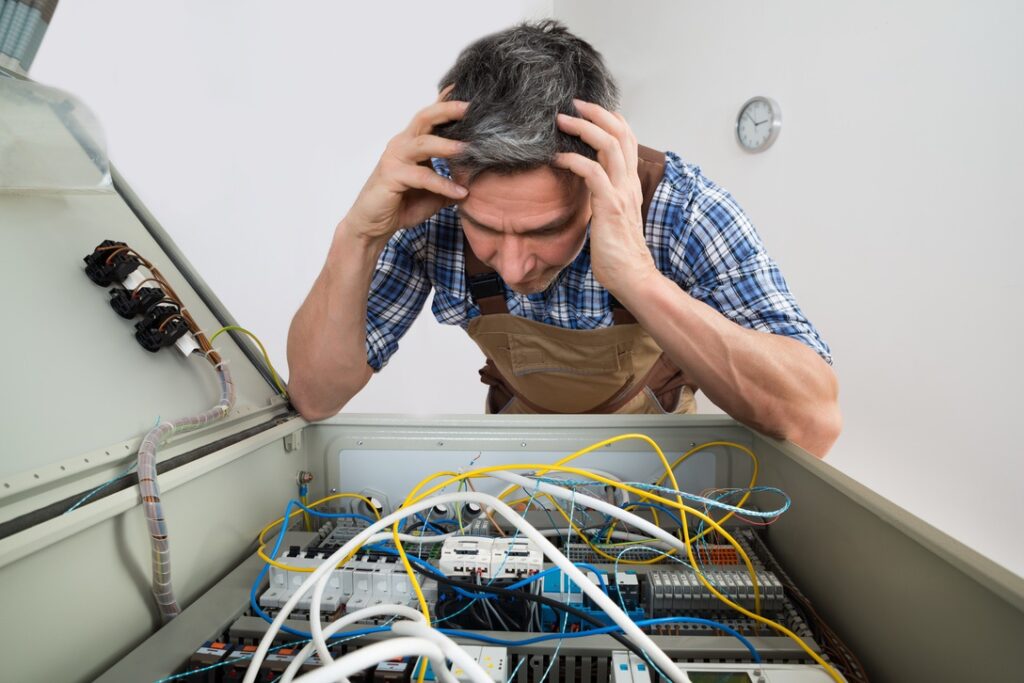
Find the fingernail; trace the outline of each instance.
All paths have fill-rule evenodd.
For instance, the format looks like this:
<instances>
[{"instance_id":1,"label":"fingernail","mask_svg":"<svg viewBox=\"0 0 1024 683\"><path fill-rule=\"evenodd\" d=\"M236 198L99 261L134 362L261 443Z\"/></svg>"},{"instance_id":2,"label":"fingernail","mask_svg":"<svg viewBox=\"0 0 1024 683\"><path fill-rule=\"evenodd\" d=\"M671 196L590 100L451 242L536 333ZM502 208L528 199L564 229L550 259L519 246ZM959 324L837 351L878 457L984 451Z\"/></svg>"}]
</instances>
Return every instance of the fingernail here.
<instances>
[{"instance_id":1,"label":"fingernail","mask_svg":"<svg viewBox=\"0 0 1024 683\"><path fill-rule=\"evenodd\" d=\"M454 188L455 193L460 196L464 196L468 194L468 190L466 188L457 185Z\"/></svg>"}]
</instances>

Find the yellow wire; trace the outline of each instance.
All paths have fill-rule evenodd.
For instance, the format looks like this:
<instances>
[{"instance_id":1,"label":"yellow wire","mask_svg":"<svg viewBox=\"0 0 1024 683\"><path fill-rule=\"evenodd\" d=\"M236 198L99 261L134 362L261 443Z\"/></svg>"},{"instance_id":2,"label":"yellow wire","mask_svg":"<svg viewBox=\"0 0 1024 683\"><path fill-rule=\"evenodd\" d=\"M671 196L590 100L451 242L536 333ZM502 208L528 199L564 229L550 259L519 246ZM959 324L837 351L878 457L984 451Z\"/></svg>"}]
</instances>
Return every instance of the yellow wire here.
<instances>
[{"instance_id":1,"label":"yellow wire","mask_svg":"<svg viewBox=\"0 0 1024 683\"><path fill-rule=\"evenodd\" d=\"M645 494L642 490L625 483L615 481L580 468L553 465L521 464L514 464L475 469L458 475L447 481L436 485L415 498L407 497L402 506L407 506L425 498L452 484L467 478L478 478L492 472L522 470L538 470L567 472L625 490L639 496ZM662 504L678 509L687 511L703 520L730 542L744 560L751 578L755 602L755 610L760 611L760 593L755 570L742 547L716 521L699 511L685 506L677 496L676 502L650 492L646 492L647 497ZM432 475L423 481L414 489L414 493L420 489L429 481L435 479L437 475ZM706 582L697 564L692 562L694 570L702 582ZM687 543L692 542L687 535Z\"/></svg>"},{"instance_id":2,"label":"yellow wire","mask_svg":"<svg viewBox=\"0 0 1024 683\"><path fill-rule=\"evenodd\" d=\"M666 473L675 488L679 488L667 459L656 442L646 435L640 434L625 434L606 439L579 450L557 462L552 466L542 467L540 474L544 474L563 464L592 451L617 442L629 439L636 439L644 441L650 445L656 453L666 469ZM394 541L401 560L411 578L413 586L421 608L429 625L429 608L418 582L414 575L403 547L398 535L396 522L393 532ZM417 492L427 483L443 474L436 474L425 480L420 482L407 497L403 505L403 508L427 496L429 492L413 499ZM449 483L469 478L469 475L459 475ZM510 490L516 487L510 487L499 497L503 497ZM682 504L681 497L678 502Z\"/></svg>"},{"instance_id":3,"label":"yellow wire","mask_svg":"<svg viewBox=\"0 0 1024 683\"><path fill-rule=\"evenodd\" d=\"M235 325L223 327L214 333L209 340L211 344L221 333L229 331L238 331L247 335L257 344L270 371L275 384L281 396L287 398L288 394L281 381L278 374L271 362L268 354L265 348L259 339L253 333L246 329Z\"/></svg>"},{"instance_id":4,"label":"yellow wire","mask_svg":"<svg viewBox=\"0 0 1024 683\"><path fill-rule=\"evenodd\" d=\"M665 466L666 472L658 481L659 486L667 477L675 490L680 490L672 470L687 458L705 448L718 445L738 448L751 456L754 466L751 489L756 481L758 466L757 458L749 448L730 442L709 442L690 450L670 465L656 442L643 434L625 434L599 442L578 451L552 465L538 465L526 464L495 466L476 469L459 474L448 471L435 473L421 481L408 495L401 507L407 507L455 483L471 478L480 478L492 472L522 470L532 470L539 474L557 471L578 475L630 492L644 500L652 500L680 511L685 546L690 564L702 585L724 603L742 614L791 638L836 681L842 681L842 677L822 658L809 647L794 633L781 624L760 615L760 601L756 575L749 558L736 540L717 522L703 513L684 504L679 496L673 501L653 493L601 476L580 468L565 467L564 463L597 449L627 439L640 439L651 445ZM686 520L686 513L694 515L710 526L705 532L716 531L737 550L746 565L753 584L755 599L755 613L730 600L707 581L700 569L693 552L692 544L698 537L691 539ZM397 522L392 529L394 543L415 591L422 611L429 622L429 608L400 540ZM447 475L449 480L435 485L421 494L417 495L429 482ZM283 517L260 532L260 544L267 529L283 521ZM498 497L503 498L517 486L510 486ZM749 496L749 490L736 506L740 508ZM418 680L423 683L426 667L422 667ZM556 507L574 525L570 517L552 500ZM338 494L334 497L351 496L366 499L355 494ZM318 504L333 498L329 497L313 503ZM301 571L312 571L312 569L295 568ZM720 521L727 520L731 513Z\"/></svg>"},{"instance_id":5,"label":"yellow wire","mask_svg":"<svg viewBox=\"0 0 1024 683\"><path fill-rule=\"evenodd\" d=\"M815 652L798 636L784 626L759 614L746 609L732 601L711 585L700 571L694 555L685 515L689 513L701 519L733 546L744 560L755 586L755 610L761 611L757 597L756 578L749 558L737 541L714 520L697 510L651 493L650 498L660 503L680 510L683 523L682 527L689 561L699 581L714 595L724 603L742 614L783 634L795 641L814 661L824 668L835 681L842 682L842 677L828 663ZM436 485L411 502L407 497L406 503L418 501L459 480L470 477L480 477L495 471L508 471L516 469L540 469L555 470L585 476L602 483L629 491L635 495L642 495L642 491L624 483L614 481L579 468L524 464L499 466L478 469L458 476L453 480ZM417 490L428 481L436 477L432 476L417 486Z\"/></svg>"},{"instance_id":6,"label":"yellow wire","mask_svg":"<svg viewBox=\"0 0 1024 683\"><path fill-rule=\"evenodd\" d=\"M781 624L754 613L733 602L717 590L711 583L707 581L701 573L697 572L698 580L717 597L726 604L742 614L779 632L791 638L838 683L842 683L843 679L837 671L807 645L801 638ZM680 513L683 522L682 527L685 539L688 558L694 569L698 566L693 551L686 522L686 513L695 511L688 509L681 509ZM723 530L718 530L724 537L729 538ZM698 514L697 516L709 520L704 515Z\"/></svg>"},{"instance_id":7,"label":"yellow wire","mask_svg":"<svg viewBox=\"0 0 1024 683\"><path fill-rule=\"evenodd\" d=\"M737 449L748 455L752 462L752 475L746 491L735 506L741 508L751 495L751 491L756 485L759 469L759 462L752 450L735 442L723 441L714 441L701 444L692 448L677 459L671 465L671 471L675 470L680 464L693 455L705 449L715 446L723 446ZM711 533L713 529L708 527L690 541L692 543ZM734 516L735 512L730 511L720 519L718 523L723 524ZM656 481L656 485L661 486L664 482L668 475L664 474ZM620 520L614 519L609 529L609 536ZM666 552L666 556L674 555L678 550L674 548ZM633 560L628 563L641 563ZM663 558L659 557L654 561L659 561ZM643 560L643 564L650 563Z\"/></svg>"},{"instance_id":8,"label":"yellow wire","mask_svg":"<svg viewBox=\"0 0 1024 683\"><path fill-rule=\"evenodd\" d=\"M268 524L259 532L257 553L259 557L272 566L288 571L311 573L315 569L310 567L298 567L279 562L267 555L265 551L266 545L265 535L273 528L285 521L283 516ZM369 498L355 493L338 493L317 500L306 506L312 508L324 503L343 498L351 498L359 500L365 503L375 517L379 520L380 514L373 505ZM289 519L305 512L300 509L289 514ZM338 564L344 564L344 561Z\"/></svg>"}]
</instances>

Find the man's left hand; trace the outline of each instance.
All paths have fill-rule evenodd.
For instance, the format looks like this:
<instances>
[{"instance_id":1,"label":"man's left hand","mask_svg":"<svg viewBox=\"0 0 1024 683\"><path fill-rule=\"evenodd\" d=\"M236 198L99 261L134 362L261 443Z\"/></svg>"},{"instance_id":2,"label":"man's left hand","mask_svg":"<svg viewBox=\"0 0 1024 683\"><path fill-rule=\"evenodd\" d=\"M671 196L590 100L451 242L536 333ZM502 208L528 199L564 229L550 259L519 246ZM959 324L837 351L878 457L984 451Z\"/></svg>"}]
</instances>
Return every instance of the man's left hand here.
<instances>
[{"instance_id":1,"label":"man's left hand","mask_svg":"<svg viewBox=\"0 0 1024 683\"><path fill-rule=\"evenodd\" d=\"M645 240L643 229L644 219L641 215L642 191L637 169L638 161L638 142L631 129L621 114L610 112L596 104L573 100L583 119L558 113L557 121L560 131L577 136L597 151L598 160L594 161L576 153L557 153L552 165L572 172L583 179L591 195L590 246L593 272L596 279L617 298L624 299L623 293L658 272Z\"/></svg>"}]
</instances>

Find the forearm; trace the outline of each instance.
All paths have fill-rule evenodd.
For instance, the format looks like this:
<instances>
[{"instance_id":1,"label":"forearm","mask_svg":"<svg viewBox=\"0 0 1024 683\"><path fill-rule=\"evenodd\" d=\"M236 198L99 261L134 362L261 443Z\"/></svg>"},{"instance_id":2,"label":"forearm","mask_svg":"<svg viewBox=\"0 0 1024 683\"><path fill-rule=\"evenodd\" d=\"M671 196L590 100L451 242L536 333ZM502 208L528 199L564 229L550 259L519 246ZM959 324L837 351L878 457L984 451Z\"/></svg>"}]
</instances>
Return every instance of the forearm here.
<instances>
[{"instance_id":1,"label":"forearm","mask_svg":"<svg viewBox=\"0 0 1024 683\"><path fill-rule=\"evenodd\" d=\"M307 419L320 420L335 414L367 383L373 372L367 363L365 330L368 294L377 260L387 240L369 240L358 237L343 221L337 227L325 264L306 299L294 317L288 334L289 390L294 405Z\"/></svg>"},{"instance_id":2,"label":"forearm","mask_svg":"<svg viewBox=\"0 0 1024 683\"><path fill-rule=\"evenodd\" d=\"M667 354L708 397L735 419L769 435L793 441L818 457L824 457L838 436L841 424L838 402L838 384L834 373L825 361L806 345L786 337L747 329L729 320L713 308L691 297L675 283L656 271L628 290L615 294Z\"/></svg>"}]
</instances>

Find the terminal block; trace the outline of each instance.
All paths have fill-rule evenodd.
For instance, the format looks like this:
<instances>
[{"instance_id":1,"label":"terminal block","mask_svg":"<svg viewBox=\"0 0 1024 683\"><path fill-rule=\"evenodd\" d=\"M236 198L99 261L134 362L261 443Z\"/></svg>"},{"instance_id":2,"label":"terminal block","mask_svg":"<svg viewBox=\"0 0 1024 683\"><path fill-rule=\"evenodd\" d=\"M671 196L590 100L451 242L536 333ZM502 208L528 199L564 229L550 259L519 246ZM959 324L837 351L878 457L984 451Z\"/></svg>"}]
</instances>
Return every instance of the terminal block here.
<instances>
[{"instance_id":1,"label":"terminal block","mask_svg":"<svg viewBox=\"0 0 1024 683\"><path fill-rule=\"evenodd\" d=\"M129 319L143 314L158 303L164 300L166 295L160 287L143 287L134 292L121 288L112 288L109 293L111 297L110 304L114 311L123 318Z\"/></svg>"},{"instance_id":2,"label":"terminal block","mask_svg":"<svg viewBox=\"0 0 1024 683\"><path fill-rule=\"evenodd\" d=\"M652 616L657 617L722 609L724 604L702 584L693 572L673 570L652 570L645 577L645 602ZM708 582L729 599L748 609L754 609L754 591L750 576L745 569L709 569L703 572ZM775 611L783 608L785 600L783 585L773 573L759 570L756 574L762 610Z\"/></svg>"},{"instance_id":3,"label":"terminal block","mask_svg":"<svg viewBox=\"0 0 1024 683\"><path fill-rule=\"evenodd\" d=\"M188 332L188 326L186 322L181 316L177 307L168 305L158 305L148 312L144 318L136 324L136 340L147 350L154 353L165 347L172 345Z\"/></svg>"},{"instance_id":4,"label":"terminal block","mask_svg":"<svg viewBox=\"0 0 1024 683\"><path fill-rule=\"evenodd\" d=\"M569 577L560 572L556 572L543 577L543 596L572 606L596 619L604 625L612 625L612 621L605 611L595 605ZM584 569L584 574L597 585L604 583L611 598L624 607L626 614L634 621L644 619L646 614L639 600L639 584L636 574L631 572L618 572L613 575L604 574L600 577L592 571ZM541 608L541 620L544 630L553 631L561 630L563 624L567 627L589 627L577 616L563 614L544 604ZM624 596L624 602L619 601L619 594Z\"/></svg>"},{"instance_id":5,"label":"terminal block","mask_svg":"<svg viewBox=\"0 0 1024 683\"><path fill-rule=\"evenodd\" d=\"M232 650L232 645L224 643L207 641L202 647L198 648L190 658L187 665L187 671L194 671L201 670L205 672L205 676L199 674L191 680L198 682L213 683L219 680L217 668L221 667ZM209 667L218 667L213 669Z\"/></svg>"},{"instance_id":6,"label":"terminal block","mask_svg":"<svg viewBox=\"0 0 1024 683\"><path fill-rule=\"evenodd\" d=\"M504 683L506 679L506 673L508 656L507 649L503 647L466 645L462 648L477 662L495 683ZM453 663L450 670L457 680L461 682L473 680L467 672Z\"/></svg>"},{"instance_id":7,"label":"terminal block","mask_svg":"<svg viewBox=\"0 0 1024 683\"><path fill-rule=\"evenodd\" d=\"M85 270L88 277L97 285L106 286L122 282L133 272L141 266L141 261L124 243L110 240L105 240L90 254L83 258L86 266Z\"/></svg>"}]
</instances>

